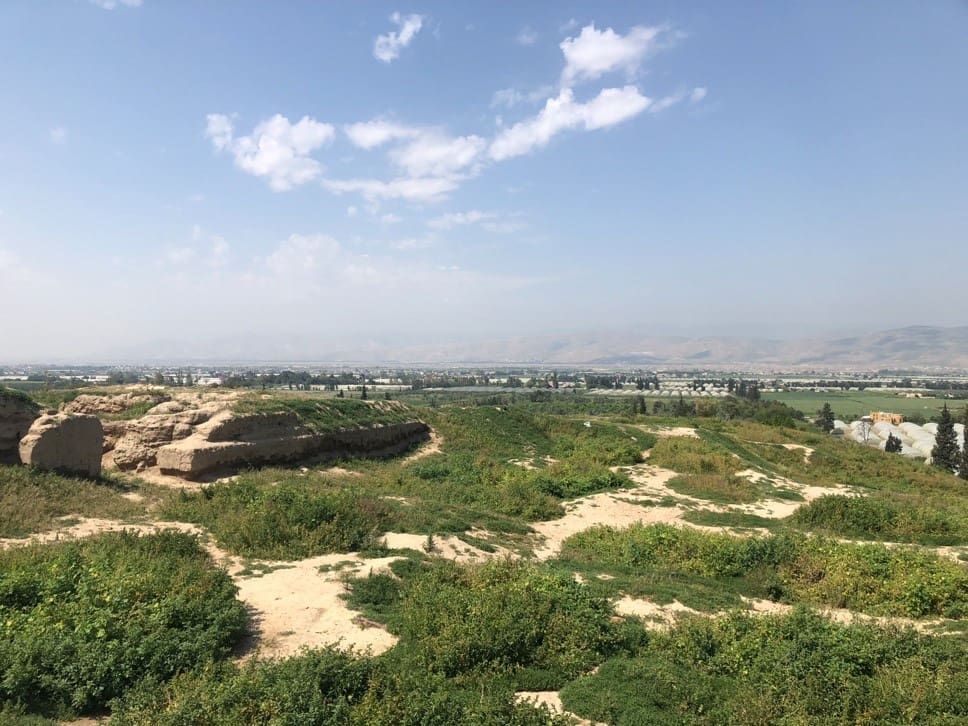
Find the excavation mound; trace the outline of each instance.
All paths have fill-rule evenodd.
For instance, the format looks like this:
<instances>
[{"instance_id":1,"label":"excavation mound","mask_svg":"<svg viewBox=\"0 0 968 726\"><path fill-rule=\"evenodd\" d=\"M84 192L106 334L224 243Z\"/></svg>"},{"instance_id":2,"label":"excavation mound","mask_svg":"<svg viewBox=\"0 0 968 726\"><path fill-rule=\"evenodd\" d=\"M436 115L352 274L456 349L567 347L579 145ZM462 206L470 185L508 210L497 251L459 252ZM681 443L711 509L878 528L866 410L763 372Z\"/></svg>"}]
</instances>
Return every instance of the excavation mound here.
<instances>
[{"instance_id":1,"label":"excavation mound","mask_svg":"<svg viewBox=\"0 0 968 726\"><path fill-rule=\"evenodd\" d=\"M233 470L248 466L295 463L308 460L346 458L355 456L382 457L396 454L429 437L429 428L423 421L415 420L340 429L323 433L315 432L291 412L253 414L224 411L195 427L191 435L158 448L156 458L158 466L162 473L193 480L208 474Z\"/></svg>"}]
</instances>

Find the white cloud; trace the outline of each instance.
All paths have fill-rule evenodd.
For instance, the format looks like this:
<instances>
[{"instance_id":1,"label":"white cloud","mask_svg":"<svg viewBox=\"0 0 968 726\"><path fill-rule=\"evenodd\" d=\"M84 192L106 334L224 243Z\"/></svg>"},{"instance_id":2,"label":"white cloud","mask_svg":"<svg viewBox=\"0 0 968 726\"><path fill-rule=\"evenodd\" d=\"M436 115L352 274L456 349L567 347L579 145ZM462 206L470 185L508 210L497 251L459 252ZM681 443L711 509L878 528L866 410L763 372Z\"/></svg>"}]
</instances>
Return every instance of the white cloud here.
<instances>
[{"instance_id":1,"label":"white cloud","mask_svg":"<svg viewBox=\"0 0 968 726\"><path fill-rule=\"evenodd\" d=\"M410 251L426 249L433 245L433 241L427 238L406 238L394 242L390 245L392 248L400 251Z\"/></svg>"},{"instance_id":2,"label":"white cloud","mask_svg":"<svg viewBox=\"0 0 968 726\"><path fill-rule=\"evenodd\" d=\"M49 138L52 143L57 144L61 144L65 143L67 136L67 129L63 127L55 127L49 130Z\"/></svg>"},{"instance_id":3,"label":"white cloud","mask_svg":"<svg viewBox=\"0 0 968 726\"><path fill-rule=\"evenodd\" d=\"M689 97L690 103L697 103L701 101L706 97L707 93L707 89L703 87L697 87L692 90Z\"/></svg>"},{"instance_id":4,"label":"white cloud","mask_svg":"<svg viewBox=\"0 0 968 726\"><path fill-rule=\"evenodd\" d=\"M456 137L450 137L434 132L427 132L404 146L390 151L390 159L412 177L446 177L462 171L473 165L477 161L487 145L486 140L475 135Z\"/></svg>"},{"instance_id":5,"label":"white cloud","mask_svg":"<svg viewBox=\"0 0 968 726\"><path fill-rule=\"evenodd\" d=\"M503 219L496 213L477 210L471 210L464 212L448 213L432 219L427 222L427 226L439 230L449 230L459 226L479 225L482 229L499 234L509 234L523 229L525 225L519 221Z\"/></svg>"},{"instance_id":6,"label":"white cloud","mask_svg":"<svg viewBox=\"0 0 968 726\"><path fill-rule=\"evenodd\" d=\"M563 23L559 26L559 32L564 33L572 30L579 25L578 21L572 17L567 21Z\"/></svg>"},{"instance_id":7,"label":"white cloud","mask_svg":"<svg viewBox=\"0 0 968 726\"><path fill-rule=\"evenodd\" d=\"M401 50L407 47L422 27L423 21L422 16L415 14L403 16L398 12L394 12L390 17L390 21L398 26L398 30L379 35L374 42L373 53L375 58L385 63L389 63L399 57Z\"/></svg>"},{"instance_id":8,"label":"white cloud","mask_svg":"<svg viewBox=\"0 0 968 726\"><path fill-rule=\"evenodd\" d=\"M649 113L659 113L683 101L687 95L685 91L677 91L676 93L666 96L654 101L649 107Z\"/></svg>"},{"instance_id":9,"label":"white cloud","mask_svg":"<svg viewBox=\"0 0 968 726\"><path fill-rule=\"evenodd\" d=\"M465 212L448 213L427 221L427 225L433 228L443 230L449 230L456 226L461 226L473 224L496 217L495 213L489 213L476 210L472 210Z\"/></svg>"},{"instance_id":10,"label":"white cloud","mask_svg":"<svg viewBox=\"0 0 968 726\"><path fill-rule=\"evenodd\" d=\"M420 129L409 127L378 119L365 122L359 122L345 126L344 131L352 143L358 147L369 150L395 140L412 138L420 134Z\"/></svg>"},{"instance_id":11,"label":"white cloud","mask_svg":"<svg viewBox=\"0 0 968 726\"><path fill-rule=\"evenodd\" d=\"M229 243L222 237L214 235L211 239L211 246L208 261L209 266L216 268L222 267L227 264L230 247Z\"/></svg>"},{"instance_id":12,"label":"white cloud","mask_svg":"<svg viewBox=\"0 0 968 726\"><path fill-rule=\"evenodd\" d=\"M194 249L190 247L179 247L168 250L165 254L165 261L172 265L181 265L186 264L195 259L196 253Z\"/></svg>"},{"instance_id":13,"label":"white cloud","mask_svg":"<svg viewBox=\"0 0 968 726\"><path fill-rule=\"evenodd\" d=\"M132 7L138 7L142 5L142 0L90 0L90 2L105 10L112 10L119 6Z\"/></svg>"},{"instance_id":14,"label":"white cloud","mask_svg":"<svg viewBox=\"0 0 968 726\"><path fill-rule=\"evenodd\" d=\"M379 221L384 224L396 224L402 221L402 217L396 214L392 213L387 213L380 216Z\"/></svg>"},{"instance_id":15,"label":"white cloud","mask_svg":"<svg viewBox=\"0 0 968 726\"><path fill-rule=\"evenodd\" d=\"M422 178L398 178L387 181L375 179L351 179L345 180L325 179L321 182L325 188L336 194L352 192L358 193L368 200L385 199L401 199L418 202L426 202L439 200L457 188L461 179L457 177L424 177Z\"/></svg>"},{"instance_id":16,"label":"white cloud","mask_svg":"<svg viewBox=\"0 0 968 726\"><path fill-rule=\"evenodd\" d=\"M642 95L633 85L622 88L604 88L595 98L584 104L575 102L573 92L569 89L563 89L557 97L549 99L542 110L534 117L518 123L502 131L491 144L488 155L497 161L525 154L545 145L557 134L567 129L583 127L587 130L601 129L620 123L635 116L648 108L652 100Z\"/></svg>"},{"instance_id":17,"label":"white cloud","mask_svg":"<svg viewBox=\"0 0 968 726\"><path fill-rule=\"evenodd\" d=\"M656 48L659 36L665 31L664 27L633 26L624 37L610 28L600 31L591 24L583 27L579 36L566 38L560 45L566 61L561 77L561 84L566 87L585 80L593 80L608 72L623 70L630 75L634 74L648 53Z\"/></svg>"},{"instance_id":18,"label":"white cloud","mask_svg":"<svg viewBox=\"0 0 968 726\"><path fill-rule=\"evenodd\" d=\"M526 103L539 103L549 97L553 93L554 89L551 85L544 85L530 91L522 91L512 87L498 90L493 94L491 102L491 107L504 107L511 108Z\"/></svg>"},{"instance_id":19,"label":"white cloud","mask_svg":"<svg viewBox=\"0 0 968 726\"><path fill-rule=\"evenodd\" d=\"M538 39L538 33L526 25L518 33L515 38L516 43L522 46L532 46Z\"/></svg>"},{"instance_id":20,"label":"white cloud","mask_svg":"<svg viewBox=\"0 0 968 726\"><path fill-rule=\"evenodd\" d=\"M264 258L263 263L266 269L279 276L285 278L302 275L318 269L324 264L332 261L340 255L342 246L334 239L325 235L308 235L292 234L289 238L281 242L273 252Z\"/></svg>"},{"instance_id":21,"label":"white cloud","mask_svg":"<svg viewBox=\"0 0 968 726\"><path fill-rule=\"evenodd\" d=\"M208 114L206 118L206 137L210 139L217 150L221 150L227 147L231 144L234 130L232 121L229 117L223 114Z\"/></svg>"},{"instance_id":22,"label":"white cloud","mask_svg":"<svg viewBox=\"0 0 968 726\"><path fill-rule=\"evenodd\" d=\"M221 114L210 114L207 118L206 136L210 139L217 150L228 150L233 153L236 166L249 174L268 177L270 186L274 191L285 191L315 179L322 171L321 164L309 155L335 137L334 126L306 117L293 124L284 116L277 114L256 126L251 135L234 138L231 120Z\"/></svg>"},{"instance_id":23,"label":"white cloud","mask_svg":"<svg viewBox=\"0 0 968 726\"><path fill-rule=\"evenodd\" d=\"M351 205L347 207L346 216L350 218L354 218L358 216L359 210L355 205Z\"/></svg>"}]
</instances>

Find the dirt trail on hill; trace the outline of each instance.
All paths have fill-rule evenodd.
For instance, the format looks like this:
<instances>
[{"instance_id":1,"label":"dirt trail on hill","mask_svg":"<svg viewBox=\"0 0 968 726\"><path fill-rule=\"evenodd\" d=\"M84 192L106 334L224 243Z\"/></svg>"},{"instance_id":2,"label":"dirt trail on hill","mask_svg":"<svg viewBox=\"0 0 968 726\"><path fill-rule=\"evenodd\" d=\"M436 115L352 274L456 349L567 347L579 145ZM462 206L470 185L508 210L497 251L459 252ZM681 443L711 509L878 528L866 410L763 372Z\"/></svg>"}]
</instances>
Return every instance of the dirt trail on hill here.
<instances>
[{"instance_id":1,"label":"dirt trail on hill","mask_svg":"<svg viewBox=\"0 0 968 726\"><path fill-rule=\"evenodd\" d=\"M377 655L394 646L398 639L383 628L363 619L360 613L347 607L342 597L346 590L342 579L348 575L361 576L385 570L396 557L365 560L355 555L332 554L291 562L264 562L272 571L245 577L236 572L232 577L239 588L238 598L245 603L252 619L253 642L247 657L282 658L297 654L302 649L337 644L340 648ZM320 566L327 570L320 573Z\"/></svg>"},{"instance_id":2,"label":"dirt trail on hill","mask_svg":"<svg viewBox=\"0 0 968 726\"><path fill-rule=\"evenodd\" d=\"M544 705L551 713L569 716L573 719L574 726L607 726L601 722L595 722L581 718L574 714L564 710L561 699L560 692L556 691L521 691L515 693L515 699L522 703L529 703L539 707Z\"/></svg>"},{"instance_id":3,"label":"dirt trail on hill","mask_svg":"<svg viewBox=\"0 0 968 726\"><path fill-rule=\"evenodd\" d=\"M542 545L534 550L537 560L547 560L559 553L564 540L579 532L601 524L618 527L624 527L636 523L669 523L678 522L685 511L682 507L654 507L647 504L656 498L672 492L665 485L676 473L669 470L639 464L632 479L638 486L633 488L587 496L565 503L566 514L561 519L531 523L531 527L544 539ZM641 504L636 502L646 500Z\"/></svg>"},{"instance_id":4,"label":"dirt trail on hill","mask_svg":"<svg viewBox=\"0 0 968 726\"><path fill-rule=\"evenodd\" d=\"M427 457L441 452L442 438L435 430L431 429L430 432L429 440L420 446L418 450L404 458L401 463L406 465Z\"/></svg>"}]
</instances>

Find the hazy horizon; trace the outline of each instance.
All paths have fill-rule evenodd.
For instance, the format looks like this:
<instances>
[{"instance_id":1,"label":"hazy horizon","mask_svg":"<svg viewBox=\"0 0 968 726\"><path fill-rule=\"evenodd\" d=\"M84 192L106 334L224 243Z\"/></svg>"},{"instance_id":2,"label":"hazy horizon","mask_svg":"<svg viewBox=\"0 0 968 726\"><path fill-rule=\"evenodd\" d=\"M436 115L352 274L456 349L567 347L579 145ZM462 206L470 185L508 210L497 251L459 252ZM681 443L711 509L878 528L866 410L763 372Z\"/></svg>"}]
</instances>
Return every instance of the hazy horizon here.
<instances>
[{"instance_id":1,"label":"hazy horizon","mask_svg":"<svg viewBox=\"0 0 968 726\"><path fill-rule=\"evenodd\" d=\"M96 360L166 342L196 350L220 341L309 340L326 350L352 350L635 331L641 335L792 340L845 336L915 325L956 326L968 322L966 181L968 162L968 5L958 2L749 4L577 2L484 8L439 2L324 5L312 2L190 5L148 0L12 0L0 7L1 78L10 112L0 122L0 304L5 311L0 361Z\"/></svg>"}]
</instances>

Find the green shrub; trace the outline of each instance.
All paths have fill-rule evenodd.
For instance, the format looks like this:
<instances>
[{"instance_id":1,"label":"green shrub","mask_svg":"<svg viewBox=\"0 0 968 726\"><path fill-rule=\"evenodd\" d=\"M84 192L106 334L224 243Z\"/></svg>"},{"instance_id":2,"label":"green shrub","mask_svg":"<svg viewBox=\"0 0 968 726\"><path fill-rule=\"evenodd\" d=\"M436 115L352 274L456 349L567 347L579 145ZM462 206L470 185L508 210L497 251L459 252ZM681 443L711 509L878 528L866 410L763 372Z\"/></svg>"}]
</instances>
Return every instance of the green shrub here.
<instances>
[{"instance_id":1,"label":"green shrub","mask_svg":"<svg viewBox=\"0 0 968 726\"><path fill-rule=\"evenodd\" d=\"M692 618L666 633L654 635L635 657L622 657L605 662L596 674L579 679L562 690L563 705L581 716L617 724L756 724L795 723L852 724L963 723L968 716L968 649L964 640L920 636L914 632L863 626L840 626L808 610L798 609L783 617L753 617L737 614L718 619Z\"/></svg>"},{"instance_id":2,"label":"green shrub","mask_svg":"<svg viewBox=\"0 0 968 726\"><path fill-rule=\"evenodd\" d=\"M0 551L0 698L43 713L89 712L101 708L143 678L168 679L177 672L225 655L245 631L246 617L242 604L235 598L236 588L224 571L217 569L192 536L171 531L149 536L120 533L104 534L84 541Z\"/></svg>"},{"instance_id":3,"label":"green shrub","mask_svg":"<svg viewBox=\"0 0 968 726\"><path fill-rule=\"evenodd\" d=\"M217 483L198 492L183 493L169 502L163 514L170 519L194 522L205 526L222 546L241 556L277 559L299 559L328 553L356 551L372 545L375 535L382 533L396 503L351 490L314 488L299 480L287 479L274 486L258 482L258 475L245 475L235 482Z\"/></svg>"},{"instance_id":4,"label":"green shrub","mask_svg":"<svg viewBox=\"0 0 968 726\"><path fill-rule=\"evenodd\" d=\"M649 458L649 463L676 471L683 474L732 476L744 468L743 463L729 453L701 439L692 437L668 437L659 440L652 449Z\"/></svg>"},{"instance_id":5,"label":"green shrub","mask_svg":"<svg viewBox=\"0 0 968 726\"><path fill-rule=\"evenodd\" d=\"M662 525L634 525L622 530L597 526L566 539L560 557L567 562L619 568L624 573L683 575L703 577L719 582L721 587L736 590L750 596L856 610L872 614L915 617L940 616L962 618L968 610L968 570L917 548L891 548L875 544L853 544L783 532L763 537L741 537Z\"/></svg>"},{"instance_id":6,"label":"green shrub","mask_svg":"<svg viewBox=\"0 0 968 726\"><path fill-rule=\"evenodd\" d=\"M887 494L874 494L870 496L858 497L832 495L819 498L798 509L787 521L794 526L808 530L844 537L941 545L958 545L968 542L968 524L951 506L944 509L921 505L916 501L894 501L900 497Z\"/></svg>"},{"instance_id":7,"label":"green shrub","mask_svg":"<svg viewBox=\"0 0 968 726\"><path fill-rule=\"evenodd\" d=\"M677 493L713 502L728 503L744 503L756 501L761 498L761 492L759 487L748 479L740 477L717 474L691 474L675 477L669 481L668 486Z\"/></svg>"},{"instance_id":8,"label":"green shrub","mask_svg":"<svg viewBox=\"0 0 968 726\"><path fill-rule=\"evenodd\" d=\"M175 677L167 686L147 681L115 704L112 723L121 726L159 725L232 726L239 724L333 724L351 724L352 706L366 693L373 668L372 660L356 658L332 649L321 649L278 662L249 661L243 668L227 663L212 663Z\"/></svg>"},{"instance_id":9,"label":"green shrub","mask_svg":"<svg viewBox=\"0 0 968 726\"><path fill-rule=\"evenodd\" d=\"M411 654L417 668L450 677L466 677L488 673L540 681L547 690L589 668L618 646L618 636L611 622L612 611L609 601L568 577L523 562L493 561L477 566L465 566L439 561L415 574L403 587L396 616L389 619L390 627L401 635L401 647ZM397 599L392 585L373 575L362 590L360 580L350 581L352 603L362 595L392 603Z\"/></svg>"},{"instance_id":10,"label":"green shrub","mask_svg":"<svg viewBox=\"0 0 968 726\"><path fill-rule=\"evenodd\" d=\"M316 433L324 434L341 430L405 422L416 419L415 414L404 404L394 401L366 401L355 399L322 398L299 395L288 396L280 395L267 397L257 394L250 394L237 400L232 409L237 412L249 414L294 413L301 423Z\"/></svg>"}]
</instances>

